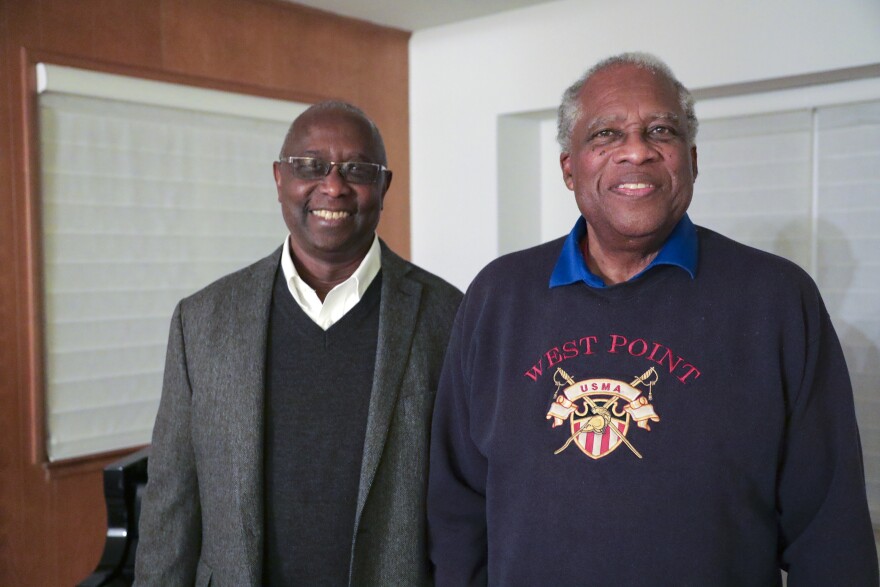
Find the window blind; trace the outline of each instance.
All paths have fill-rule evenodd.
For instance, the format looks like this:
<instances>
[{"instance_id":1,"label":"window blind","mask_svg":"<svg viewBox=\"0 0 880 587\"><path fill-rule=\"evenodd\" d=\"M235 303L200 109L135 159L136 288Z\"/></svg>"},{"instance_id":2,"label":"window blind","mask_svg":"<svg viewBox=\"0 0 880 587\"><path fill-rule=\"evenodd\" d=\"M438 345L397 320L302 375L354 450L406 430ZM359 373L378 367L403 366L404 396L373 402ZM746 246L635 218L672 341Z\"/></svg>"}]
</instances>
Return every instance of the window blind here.
<instances>
[{"instance_id":1,"label":"window blind","mask_svg":"<svg viewBox=\"0 0 880 587\"><path fill-rule=\"evenodd\" d=\"M880 390L880 248L880 100L819 109L817 113L817 227L816 231L817 267L816 277L843 346L853 384L862 443L868 494L875 526L880 526Z\"/></svg>"},{"instance_id":2,"label":"window blind","mask_svg":"<svg viewBox=\"0 0 880 587\"><path fill-rule=\"evenodd\" d=\"M39 96L44 270L46 421L46 448L51 461L149 443L160 395L169 320L176 301L223 275L263 257L280 245L287 232L279 212L271 168L292 117L306 106L301 104L286 121L161 105L51 91Z\"/></svg>"},{"instance_id":3,"label":"window blind","mask_svg":"<svg viewBox=\"0 0 880 587\"><path fill-rule=\"evenodd\" d=\"M812 192L812 118L810 110L774 114L747 116L702 122L697 142L699 170L689 214L699 223L732 238L761 249L775 251L809 269Z\"/></svg>"},{"instance_id":4,"label":"window blind","mask_svg":"<svg viewBox=\"0 0 880 587\"><path fill-rule=\"evenodd\" d=\"M876 381L880 375L880 238L876 228L880 223L880 99L860 103L764 114L702 120L698 140L700 171L689 213L695 222L750 245L790 258L811 273L819 286L844 349L853 383L857 416L860 427L869 502L875 526L880 522L880 395Z\"/></svg>"}]
</instances>

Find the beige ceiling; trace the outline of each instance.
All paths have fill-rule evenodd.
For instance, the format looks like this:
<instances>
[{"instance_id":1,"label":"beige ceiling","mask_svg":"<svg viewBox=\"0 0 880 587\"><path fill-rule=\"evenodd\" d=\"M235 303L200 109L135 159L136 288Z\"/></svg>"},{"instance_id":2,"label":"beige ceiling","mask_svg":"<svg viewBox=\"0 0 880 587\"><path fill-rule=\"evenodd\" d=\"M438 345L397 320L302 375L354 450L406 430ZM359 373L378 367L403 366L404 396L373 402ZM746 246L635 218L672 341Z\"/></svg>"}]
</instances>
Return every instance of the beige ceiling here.
<instances>
[{"instance_id":1,"label":"beige ceiling","mask_svg":"<svg viewBox=\"0 0 880 587\"><path fill-rule=\"evenodd\" d=\"M523 7L547 2L552 0L288 0L293 2L323 10L396 28L413 31L471 19Z\"/></svg>"}]
</instances>

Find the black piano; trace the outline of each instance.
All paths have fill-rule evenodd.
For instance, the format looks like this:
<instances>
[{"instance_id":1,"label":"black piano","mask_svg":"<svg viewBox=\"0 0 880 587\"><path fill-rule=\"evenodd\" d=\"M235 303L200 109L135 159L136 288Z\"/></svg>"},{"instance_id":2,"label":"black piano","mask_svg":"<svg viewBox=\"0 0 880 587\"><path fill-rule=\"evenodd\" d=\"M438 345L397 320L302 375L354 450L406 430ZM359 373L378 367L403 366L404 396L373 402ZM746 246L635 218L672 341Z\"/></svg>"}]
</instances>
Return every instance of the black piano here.
<instances>
[{"instance_id":1,"label":"black piano","mask_svg":"<svg viewBox=\"0 0 880 587\"><path fill-rule=\"evenodd\" d=\"M78 587L129 587L133 584L135 555L138 542L138 522L142 495L147 481L147 464L150 450L148 446L104 467L103 473L103 483L108 516L108 527L104 549L98 566L88 577L78 584Z\"/></svg>"}]
</instances>

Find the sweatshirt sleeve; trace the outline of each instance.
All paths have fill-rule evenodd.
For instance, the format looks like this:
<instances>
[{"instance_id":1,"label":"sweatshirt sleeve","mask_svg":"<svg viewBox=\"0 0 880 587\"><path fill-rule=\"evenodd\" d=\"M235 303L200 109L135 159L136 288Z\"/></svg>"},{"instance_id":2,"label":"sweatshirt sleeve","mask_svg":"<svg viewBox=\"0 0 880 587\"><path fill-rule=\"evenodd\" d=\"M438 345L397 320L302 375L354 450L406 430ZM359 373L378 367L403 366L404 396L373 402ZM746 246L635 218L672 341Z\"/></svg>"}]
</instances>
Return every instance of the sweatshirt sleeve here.
<instances>
[{"instance_id":1,"label":"sweatshirt sleeve","mask_svg":"<svg viewBox=\"0 0 880 587\"><path fill-rule=\"evenodd\" d=\"M486 457L474 441L471 428L471 390L466 370L469 333L465 332L463 317L466 301L460 309L452 333L439 385L433 418L428 497L429 549L437 587L454 586L487 585Z\"/></svg>"},{"instance_id":2,"label":"sweatshirt sleeve","mask_svg":"<svg viewBox=\"0 0 880 587\"><path fill-rule=\"evenodd\" d=\"M862 458L851 385L841 347L828 315L816 293L818 311L807 312L809 336L799 386L791 400L778 479L777 504L781 541L779 554L782 568L788 571L788 587L839 585L874 587L878 586L878 565L867 502Z\"/></svg>"}]
</instances>

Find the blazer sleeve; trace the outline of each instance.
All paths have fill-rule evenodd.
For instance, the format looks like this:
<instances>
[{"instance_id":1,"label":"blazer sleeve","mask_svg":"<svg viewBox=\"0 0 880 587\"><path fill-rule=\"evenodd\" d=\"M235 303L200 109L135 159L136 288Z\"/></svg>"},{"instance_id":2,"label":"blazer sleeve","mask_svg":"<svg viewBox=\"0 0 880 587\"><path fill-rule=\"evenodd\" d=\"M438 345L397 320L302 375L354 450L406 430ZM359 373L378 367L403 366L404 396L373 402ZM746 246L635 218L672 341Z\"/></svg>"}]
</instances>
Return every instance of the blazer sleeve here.
<instances>
[{"instance_id":1,"label":"blazer sleeve","mask_svg":"<svg viewBox=\"0 0 880 587\"><path fill-rule=\"evenodd\" d=\"M148 465L148 481L145 491L139 523L139 542L136 556L135 585L143 587L149 586L190 585L194 584L201 547L201 514L198 483L191 432L191 389L188 375L181 303L175 309L171 322L161 399L152 439L152 447Z\"/></svg>"}]
</instances>

